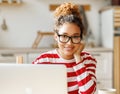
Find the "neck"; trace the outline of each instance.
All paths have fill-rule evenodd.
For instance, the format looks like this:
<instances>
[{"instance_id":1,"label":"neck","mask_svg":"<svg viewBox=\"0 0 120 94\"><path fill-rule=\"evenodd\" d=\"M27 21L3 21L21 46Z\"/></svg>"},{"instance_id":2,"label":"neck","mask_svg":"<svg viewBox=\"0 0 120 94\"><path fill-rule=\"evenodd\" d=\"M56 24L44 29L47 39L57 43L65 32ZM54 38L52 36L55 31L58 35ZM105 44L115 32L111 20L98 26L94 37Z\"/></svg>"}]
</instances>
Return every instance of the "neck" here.
<instances>
[{"instance_id":1,"label":"neck","mask_svg":"<svg viewBox=\"0 0 120 94\"><path fill-rule=\"evenodd\" d=\"M74 57L73 55L66 55L59 50L61 49L57 49L58 52L61 57L68 60L75 58Z\"/></svg>"}]
</instances>

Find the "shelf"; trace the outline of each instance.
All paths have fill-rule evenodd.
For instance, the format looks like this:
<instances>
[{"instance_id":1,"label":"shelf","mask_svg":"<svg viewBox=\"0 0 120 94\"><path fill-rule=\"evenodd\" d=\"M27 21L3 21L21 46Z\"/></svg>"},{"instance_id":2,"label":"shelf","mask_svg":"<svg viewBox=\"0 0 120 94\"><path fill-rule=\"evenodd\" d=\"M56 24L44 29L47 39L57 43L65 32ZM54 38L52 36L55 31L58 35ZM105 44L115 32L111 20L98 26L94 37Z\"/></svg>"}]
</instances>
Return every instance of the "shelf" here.
<instances>
[{"instance_id":1,"label":"shelf","mask_svg":"<svg viewBox=\"0 0 120 94\"><path fill-rule=\"evenodd\" d=\"M0 0L0 6L1 5L17 5L22 4L22 0L11 0L13 1L5 0L1 0L3 1Z\"/></svg>"},{"instance_id":2,"label":"shelf","mask_svg":"<svg viewBox=\"0 0 120 94\"><path fill-rule=\"evenodd\" d=\"M119 28L120 26L120 7L116 7L118 8L114 8L114 26L115 28Z\"/></svg>"},{"instance_id":3,"label":"shelf","mask_svg":"<svg viewBox=\"0 0 120 94\"><path fill-rule=\"evenodd\" d=\"M53 11L59 6L61 5L57 4L50 4L49 6L49 10L52 11ZM91 6L86 4L87 5L81 5L79 6L83 6L84 10L86 11L90 11L91 10Z\"/></svg>"}]
</instances>

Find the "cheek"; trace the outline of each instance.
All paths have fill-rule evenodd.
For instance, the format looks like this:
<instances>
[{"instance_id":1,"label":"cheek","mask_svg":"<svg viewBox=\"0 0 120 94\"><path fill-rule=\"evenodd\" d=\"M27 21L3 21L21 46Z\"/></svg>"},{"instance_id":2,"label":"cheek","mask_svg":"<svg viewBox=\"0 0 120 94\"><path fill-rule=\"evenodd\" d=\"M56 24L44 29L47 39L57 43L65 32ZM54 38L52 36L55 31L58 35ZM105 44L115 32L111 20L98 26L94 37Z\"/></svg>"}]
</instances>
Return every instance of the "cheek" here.
<instances>
[{"instance_id":1,"label":"cheek","mask_svg":"<svg viewBox=\"0 0 120 94\"><path fill-rule=\"evenodd\" d=\"M78 50L80 48L80 44L76 44L75 46L75 50Z\"/></svg>"},{"instance_id":2,"label":"cheek","mask_svg":"<svg viewBox=\"0 0 120 94\"><path fill-rule=\"evenodd\" d=\"M57 43L58 43L59 48L63 48L64 46L64 44L58 41Z\"/></svg>"}]
</instances>

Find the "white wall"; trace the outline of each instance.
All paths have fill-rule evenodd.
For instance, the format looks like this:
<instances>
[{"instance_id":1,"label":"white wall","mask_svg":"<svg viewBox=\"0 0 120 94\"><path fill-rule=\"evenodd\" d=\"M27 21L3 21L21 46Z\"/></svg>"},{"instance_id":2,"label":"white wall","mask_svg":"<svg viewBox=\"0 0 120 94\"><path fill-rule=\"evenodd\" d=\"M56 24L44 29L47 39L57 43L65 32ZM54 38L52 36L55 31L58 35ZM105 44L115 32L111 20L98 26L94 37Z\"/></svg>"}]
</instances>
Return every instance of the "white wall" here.
<instances>
[{"instance_id":1,"label":"white wall","mask_svg":"<svg viewBox=\"0 0 120 94\"><path fill-rule=\"evenodd\" d=\"M64 2L66 2L63 0L23 0L23 4L21 5L0 5L0 26L2 23L2 19L5 17L8 28L8 30L6 31L1 30L1 26L0 29L0 47L32 47L32 45L36 37L37 32L38 30L45 31L53 31L53 12L49 11L49 4L60 4ZM102 7L110 5L110 0L71 0L71 1L75 3L82 4L90 4L91 6L91 11L87 12L87 15L89 23L95 37L96 46L97 45L99 45L99 37L100 33L99 29L99 14L98 12ZM52 44L53 40L49 42L47 42L47 38L44 38L44 39L39 46L42 45L41 47L46 47ZM66 0L66 1L70 1L70 0Z\"/></svg>"}]
</instances>

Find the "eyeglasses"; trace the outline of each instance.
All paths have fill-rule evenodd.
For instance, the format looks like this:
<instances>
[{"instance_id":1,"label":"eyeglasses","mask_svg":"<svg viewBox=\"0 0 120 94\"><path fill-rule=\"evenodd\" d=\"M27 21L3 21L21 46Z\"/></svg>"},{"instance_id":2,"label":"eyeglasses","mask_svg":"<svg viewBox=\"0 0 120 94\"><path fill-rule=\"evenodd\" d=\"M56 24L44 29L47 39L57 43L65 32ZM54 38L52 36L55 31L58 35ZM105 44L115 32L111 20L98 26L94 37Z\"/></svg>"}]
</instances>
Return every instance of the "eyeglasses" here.
<instances>
[{"instance_id":1,"label":"eyeglasses","mask_svg":"<svg viewBox=\"0 0 120 94\"><path fill-rule=\"evenodd\" d=\"M80 43L81 39L80 36L73 36L61 35L57 33L59 32L56 32L59 38L59 41L62 43L67 43L70 39L72 43L76 44Z\"/></svg>"}]
</instances>

